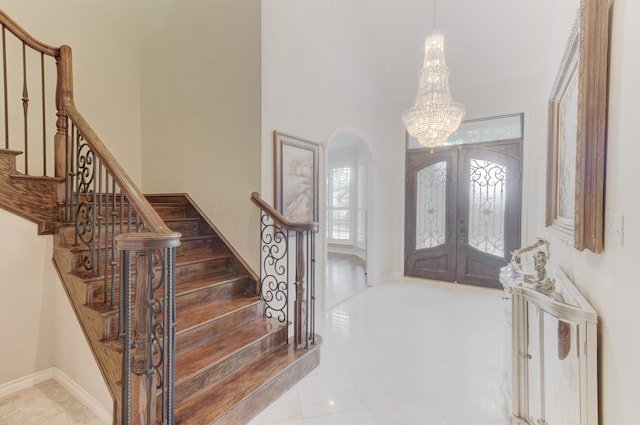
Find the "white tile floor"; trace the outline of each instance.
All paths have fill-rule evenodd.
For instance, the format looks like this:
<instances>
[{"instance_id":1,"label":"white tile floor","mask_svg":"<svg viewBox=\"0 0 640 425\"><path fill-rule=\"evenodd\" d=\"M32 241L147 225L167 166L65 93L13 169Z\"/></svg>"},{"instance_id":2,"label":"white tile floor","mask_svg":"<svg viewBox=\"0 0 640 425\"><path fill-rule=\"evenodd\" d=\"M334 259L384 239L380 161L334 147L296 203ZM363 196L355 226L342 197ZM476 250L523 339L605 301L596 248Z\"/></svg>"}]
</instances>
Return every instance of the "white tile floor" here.
<instances>
[{"instance_id":1,"label":"white tile floor","mask_svg":"<svg viewBox=\"0 0 640 425\"><path fill-rule=\"evenodd\" d=\"M506 425L508 421L502 388L502 371L504 344L504 314L500 291L414 279L402 278L388 284L370 288L331 310L326 317L317 317L317 329L324 339L320 366L252 421L250 425Z\"/></svg>"},{"instance_id":2,"label":"white tile floor","mask_svg":"<svg viewBox=\"0 0 640 425\"><path fill-rule=\"evenodd\" d=\"M252 421L252 425L508 425L501 380L504 343L504 314L500 291L476 288L459 285L404 278L385 285L367 289L330 311L327 317L317 317L317 327L324 340L320 366ZM62 388L52 389L35 386L0 401L0 425L27 424L96 424L101 422L88 412L80 418L73 412L85 409ZM63 413L52 414L51 400L62 407ZM47 421L33 412L43 408L47 413ZM65 397L69 399L63 403L58 401Z\"/></svg>"}]
</instances>

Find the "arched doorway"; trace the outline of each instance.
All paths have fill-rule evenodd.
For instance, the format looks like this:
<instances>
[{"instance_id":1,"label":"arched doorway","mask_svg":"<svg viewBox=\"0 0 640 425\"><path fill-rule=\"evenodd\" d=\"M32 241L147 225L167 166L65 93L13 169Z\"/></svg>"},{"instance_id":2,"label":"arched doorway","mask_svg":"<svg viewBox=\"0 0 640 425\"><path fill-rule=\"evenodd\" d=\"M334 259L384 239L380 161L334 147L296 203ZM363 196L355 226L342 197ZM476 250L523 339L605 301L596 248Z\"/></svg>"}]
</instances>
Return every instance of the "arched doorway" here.
<instances>
[{"instance_id":1,"label":"arched doorway","mask_svg":"<svg viewBox=\"0 0 640 425\"><path fill-rule=\"evenodd\" d=\"M363 290L367 287L367 207L371 153L366 143L361 137L349 132L340 132L331 137L327 143L326 156L325 181L326 252L325 309L328 310Z\"/></svg>"}]
</instances>

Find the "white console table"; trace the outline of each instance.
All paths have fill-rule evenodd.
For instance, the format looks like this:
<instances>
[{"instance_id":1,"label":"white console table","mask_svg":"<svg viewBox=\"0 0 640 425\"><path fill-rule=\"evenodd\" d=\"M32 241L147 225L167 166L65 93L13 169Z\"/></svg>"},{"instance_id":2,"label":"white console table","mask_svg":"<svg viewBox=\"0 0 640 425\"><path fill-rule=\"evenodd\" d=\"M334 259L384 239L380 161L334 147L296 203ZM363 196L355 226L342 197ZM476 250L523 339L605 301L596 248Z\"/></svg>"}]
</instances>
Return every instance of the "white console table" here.
<instances>
[{"instance_id":1,"label":"white console table","mask_svg":"<svg viewBox=\"0 0 640 425\"><path fill-rule=\"evenodd\" d=\"M555 292L548 296L534 289L532 285L525 283L521 277L510 265L501 269L500 280L505 289L506 311L509 316L506 325L512 327L507 339L511 352L505 356L506 395L511 399L511 421L513 425L598 425L597 344L597 314L568 278L557 268L550 266L547 274L556 281Z\"/></svg>"}]
</instances>

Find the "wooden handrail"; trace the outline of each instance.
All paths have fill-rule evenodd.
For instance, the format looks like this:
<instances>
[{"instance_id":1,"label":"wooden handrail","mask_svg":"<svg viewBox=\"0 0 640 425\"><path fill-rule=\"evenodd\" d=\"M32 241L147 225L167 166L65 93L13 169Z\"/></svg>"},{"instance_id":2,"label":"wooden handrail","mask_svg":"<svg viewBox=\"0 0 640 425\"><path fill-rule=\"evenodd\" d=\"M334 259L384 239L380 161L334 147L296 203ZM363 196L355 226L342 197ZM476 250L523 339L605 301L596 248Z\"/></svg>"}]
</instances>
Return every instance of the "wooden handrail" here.
<instances>
[{"instance_id":1,"label":"wooden handrail","mask_svg":"<svg viewBox=\"0 0 640 425\"><path fill-rule=\"evenodd\" d=\"M279 225L286 230L295 231L311 231L318 232L318 222L292 222L285 217L274 208L261 198L260 194L254 191L251 195L250 200L275 221Z\"/></svg>"},{"instance_id":2,"label":"wooden handrail","mask_svg":"<svg viewBox=\"0 0 640 425\"><path fill-rule=\"evenodd\" d=\"M0 11L0 23L8 30L27 45L33 49L44 54L54 57L59 57L59 48L54 47L43 43L33 37L18 24L14 21L1 10Z\"/></svg>"},{"instance_id":3,"label":"wooden handrail","mask_svg":"<svg viewBox=\"0 0 640 425\"><path fill-rule=\"evenodd\" d=\"M86 142L90 145L96 156L101 159L104 167L108 170L132 205L140 215L146 225L148 230L159 233L172 233L158 214L122 167L111 153L105 146L99 137L82 116L73 103L69 100L65 105L65 109L69 118L76 126Z\"/></svg>"}]
</instances>

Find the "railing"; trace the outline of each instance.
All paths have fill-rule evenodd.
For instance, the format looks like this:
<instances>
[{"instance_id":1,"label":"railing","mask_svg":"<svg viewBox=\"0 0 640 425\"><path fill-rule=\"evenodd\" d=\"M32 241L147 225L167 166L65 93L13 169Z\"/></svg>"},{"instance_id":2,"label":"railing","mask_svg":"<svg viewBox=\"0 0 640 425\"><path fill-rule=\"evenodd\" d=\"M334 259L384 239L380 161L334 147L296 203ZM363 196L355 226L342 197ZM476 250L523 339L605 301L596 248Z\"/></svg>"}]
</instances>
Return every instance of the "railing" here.
<instances>
[{"instance_id":1,"label":"railing","mask_svg":"<svg viewBox=\"0 0 640 425\"><path fill-rule=\"evenodd\" d=\"M265 304L264 313L266 318L272 318L287 325L286 340L289 341L289 324L290 310L293 310L293 341L295 349L306 348L315 343L315 235L318 230L318 222L299 223L291 222L263 200L258 193L252 192L251 201L261 209L260 229L261 255L260 294ZM289 300L293 297L294 302L290 305Z\"/></svg>"},{"instance_id":2,"label":"railing","mask_svg":"<svg viewBox=\"0 0 640 425\"><path fill-rule=\"evenodd\" d=\"M73 241L66 240L61 231L61 243L84 249L77 272L101 281L102 306L118 311L118 336L122 341L122 390L119 424L169 425L174 423L175 297L175 254L181 234L171 232L130 178L75 107L73 97L71 49L67 46L51 47L36 40L0 10L0 23L2 27L2 83L4 90L4 149L23 149L24 161L17 170L27 175L64 178L64 187L59 200L61 206L60 221L74 225ZM29 108L34 92L41 95L41 116L34 118ZM55 84L47 86L47 68L45 58L55 59ZM11 99L8 85L19 80L22 88L21 99ZM55 88L55 113L48 114L47 92ZM30 136L40 131L42 136L42 148L35 151ZM18 65L10 62L8 52L20 51ZM53 121L56 129L53 145L47 137ZM29 66L36 57L40 68L35 74ZM21 119L15 111L16 103L22 106ZM7 32L14 35L13 45L7 41ZM32 173L35 163L43 172ZM86 302L94 303L92 290ZM156 399L157 389L161 389L161 400ZM14 145L16 139L24 142Z\"/></svg>"}]
</instances>

